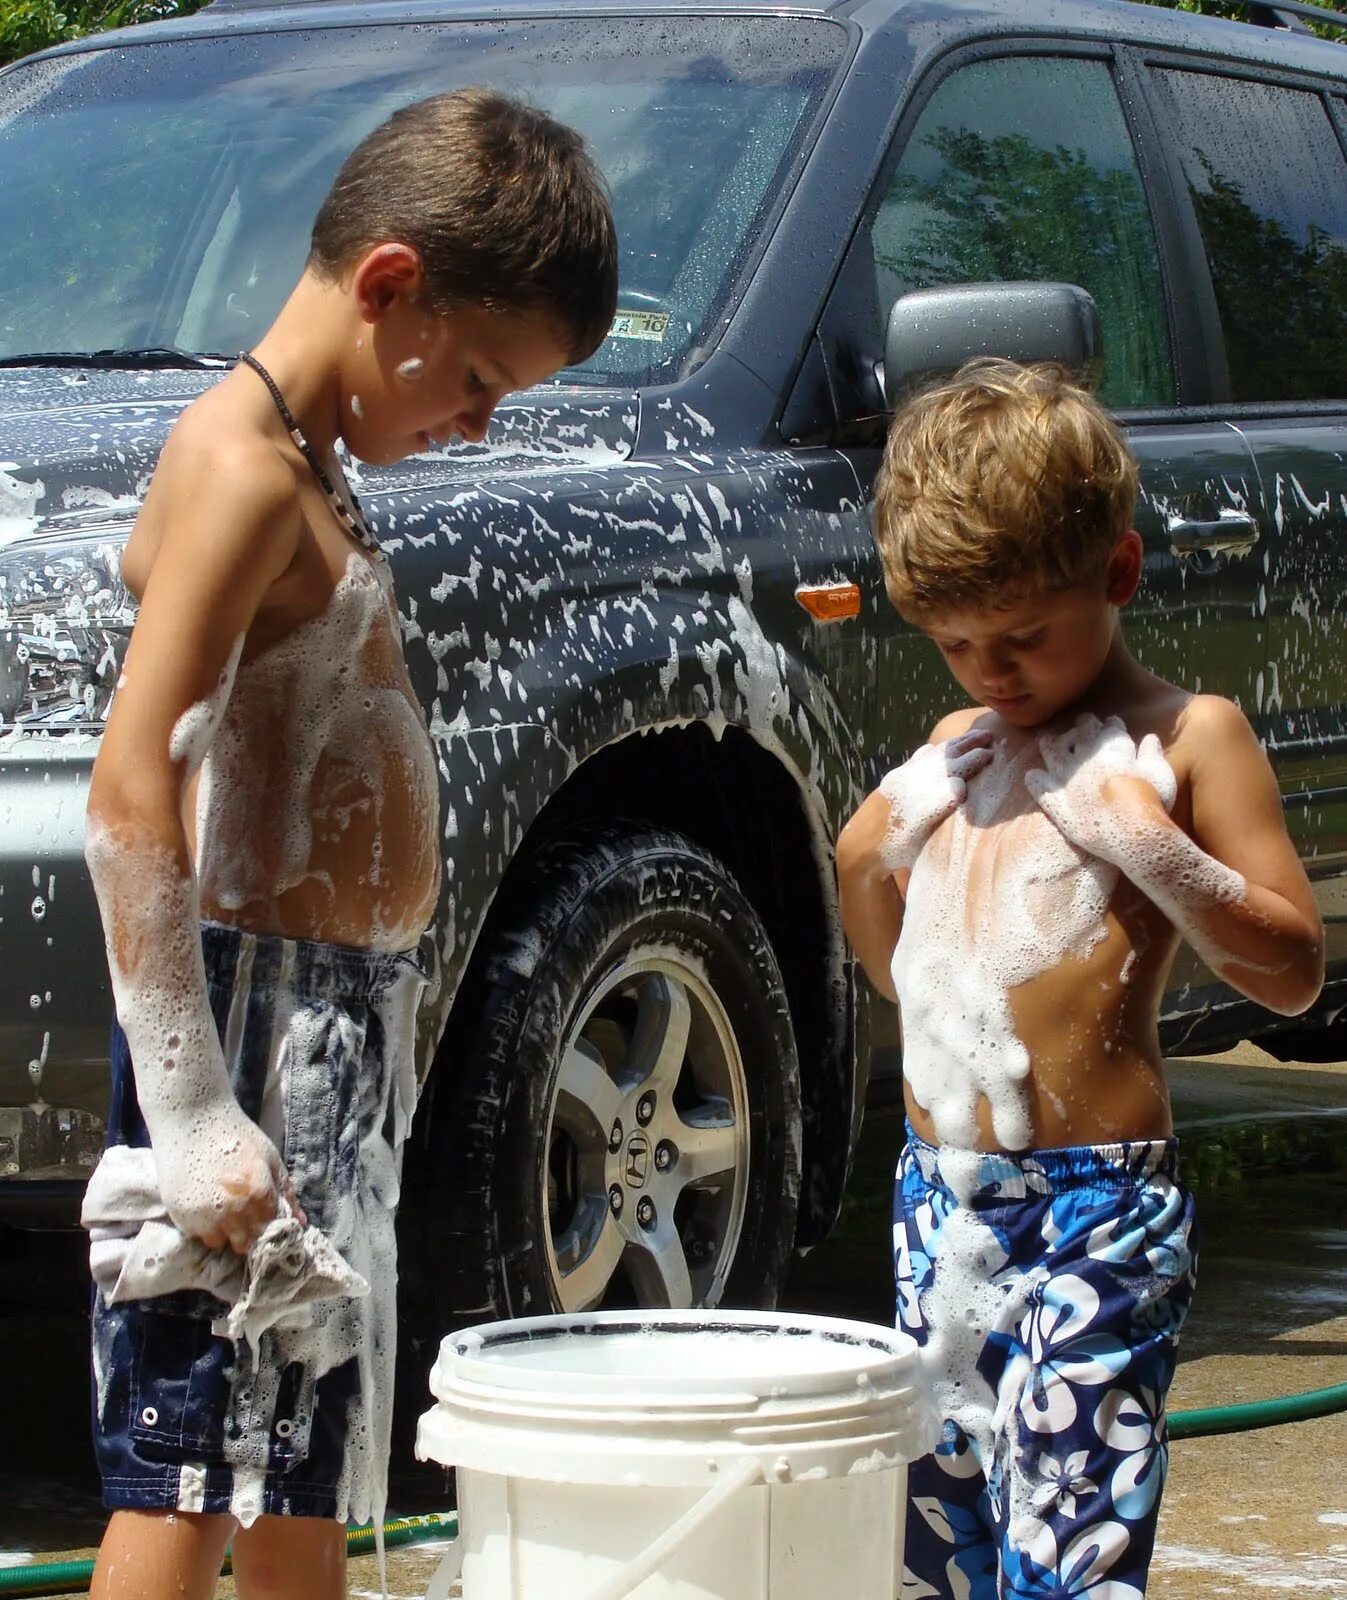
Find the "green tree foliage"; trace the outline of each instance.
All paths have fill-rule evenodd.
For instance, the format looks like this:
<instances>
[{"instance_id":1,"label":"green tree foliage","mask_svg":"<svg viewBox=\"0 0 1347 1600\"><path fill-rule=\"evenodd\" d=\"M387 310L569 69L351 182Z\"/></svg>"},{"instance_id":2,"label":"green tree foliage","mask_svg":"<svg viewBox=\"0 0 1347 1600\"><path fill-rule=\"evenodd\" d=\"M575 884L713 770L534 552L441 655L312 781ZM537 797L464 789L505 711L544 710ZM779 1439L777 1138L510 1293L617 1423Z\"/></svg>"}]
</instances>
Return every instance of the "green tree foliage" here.
<instances>
[{"instance_id":1,"label":"green tree foliage","mask_svg":"<svg viewBox=\"0 0 1347 1600\"><path fill-rule=\"evenodd\" d=\"M969 128L938 128L926 142L941 160L935 178L898 177L892 193L898 208L920 219L893 256L876 240L877 261L908 289L957 282L1034 280L1074 282L1088 289L1099 305L1108 360L1099 392L1110 405L1144 404L1169 392L1170 380L1159 276L1138 270L1153 237L1145 197L1134 172L1121 169L1097 170L1080 150L1042 148L1021 134L988 138Z\"/></svg>"},{"instance_id":2,"label":"green tree foliage","mask_svg":"<svg viewBox=\"0 0 1347 1600\"><path fill-rule=\"evenodd\" d=\"M1277 220L1261 215L1248 205L1236 184L1215 172L1204 159L1209 189L1204 193L1193 189L1193 200L1208 251L1216 297L1227 336L1227 350L1235 393L1273 399L1342 393L1344 383L1344 353L1347 349L1347 249L1313 224L1303 242L1297 242Z\"/></svg>"},{"instance_id":3,"label":"green tree foliage","mask_svg":"<svg viewBox=\"0 0 1347 1600\"><path fill-rule=\"evenodd\" d=\"M205 0L0 0L0 64L64 41L100 31L190 13L198 9Z\"/></svg>"},{"instance_id":4,"label":"green tree foliage","mask_svg":"<svg viewBox=\"0 0 1347 1600\"><path fill-rule=\"evenodd\" d=\"M1160 5L1188 12L1242 21L1247 21L1250 6L1237 0L1138 0L1142 4ZM1313 31L1325 37L1347 41L1347 28L1326 22L1322 24L1312 22L1308 24ZM1308 0L1308 3L1330 10L1347 10L1338 0Z\"/></svg>"}]
</instances>

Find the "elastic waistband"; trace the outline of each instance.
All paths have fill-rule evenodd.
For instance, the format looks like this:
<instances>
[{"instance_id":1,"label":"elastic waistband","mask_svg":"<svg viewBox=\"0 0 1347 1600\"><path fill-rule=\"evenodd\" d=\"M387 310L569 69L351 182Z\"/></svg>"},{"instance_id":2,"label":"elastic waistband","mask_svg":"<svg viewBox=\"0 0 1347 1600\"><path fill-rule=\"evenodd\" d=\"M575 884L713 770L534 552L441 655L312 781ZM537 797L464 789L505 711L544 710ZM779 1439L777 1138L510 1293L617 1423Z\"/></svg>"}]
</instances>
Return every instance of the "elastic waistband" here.
<instances>
[{"instance_id":1,"label":"elastic waistband","mask_svg":"<svg viewBox=\"0 0 1347 1600\"><path fill-rule=\"evenodd\" d=\"M1178 1142L1175 1138L1127 1141L1114 1144L1086 1145L1040 1149L1017 1153L967 1151L931 1145L909 1130L905 1157L915 1163L926 1182L946 1191L962 1205L987 1204L1063 1193L1077 1188L1134 1186L1160 1179L1176 1180L1178 1171Z\"/></svg>"},{"instance_id":2,"label":"elastic waistband","mask_svg":"<svg viewBox=\"0 0 1347 1600\"><path fill-rule=\"evenodd\" d=\"M289 989L301 996L328 999L376 998L397 984L409 982L426 983L426 976L417 952L387 952L251 932L216 922L201 923L203 953L208 981L234 988L245 973L247 985L254 990Z\"/></svg>"}]
</instances>

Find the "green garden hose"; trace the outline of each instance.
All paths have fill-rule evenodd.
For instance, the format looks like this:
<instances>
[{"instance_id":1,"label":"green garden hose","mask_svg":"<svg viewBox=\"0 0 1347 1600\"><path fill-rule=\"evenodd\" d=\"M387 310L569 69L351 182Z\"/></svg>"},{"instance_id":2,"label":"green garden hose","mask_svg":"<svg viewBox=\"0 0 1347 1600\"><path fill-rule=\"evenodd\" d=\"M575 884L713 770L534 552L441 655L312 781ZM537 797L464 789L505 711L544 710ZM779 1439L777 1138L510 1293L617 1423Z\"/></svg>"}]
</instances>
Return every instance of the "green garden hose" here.
<instances>
[{"instance_id":1,"label":"green garden hose","mask_svg":"<svg viewBox=\"0 0 1347 1600\"><path fill-rule=\"evenodd\" d=\"M85 1558L0 1569L0 1596L52 1596L88 1592L94 1569L93 1559ZM383 1530L385 1549L432 1539L455 1537L458 1531L457 1513L449 1512L403 1518L384 1523ZM346 1529L347 1555L363 1554L375 1549L375 1533L372 1525ZM229 1572L230 1564L227 1557L222 1571Z\"/></svg>"},{"instance_id":2,"label":"green garden hose","mask_svg":"<svg viewBox=\"0 0 1347 1600\"><path fill-rule=\"evenodd\" d=\"M1235 1405L1196 1409L1175 1413L1169 1418L1168 1431L1171 1439L1195 1438L1224 1433L1246 1431L1324 1416L1347 1409L1347 1384L1340 1384L1295 1395Z\"/></svg>"},{"instance_id":3,"label":"green garden hose","mask_svg":"<svg viewBox=\"0 0 1347 1600\"><path fill-rule=\"evenodd\" d=\"M1321 1417L1347 1410L1347 1383L1289 1396L1235 1405L1188 1410L1172 1414L1168 1421L1169 1438L1176 1440L1251 1430ZM0 1596L51 1596L88 1592L95 1563L88 1558L0 1569ZM459 1530L456 1513L438 1513L392 1521L384 1525L385 1548L436 1538L453 1538ZM348 1528L346 1535L348 1555L363 1554L375 1548L373 1527Z\"/></svg>"}]
</instances>

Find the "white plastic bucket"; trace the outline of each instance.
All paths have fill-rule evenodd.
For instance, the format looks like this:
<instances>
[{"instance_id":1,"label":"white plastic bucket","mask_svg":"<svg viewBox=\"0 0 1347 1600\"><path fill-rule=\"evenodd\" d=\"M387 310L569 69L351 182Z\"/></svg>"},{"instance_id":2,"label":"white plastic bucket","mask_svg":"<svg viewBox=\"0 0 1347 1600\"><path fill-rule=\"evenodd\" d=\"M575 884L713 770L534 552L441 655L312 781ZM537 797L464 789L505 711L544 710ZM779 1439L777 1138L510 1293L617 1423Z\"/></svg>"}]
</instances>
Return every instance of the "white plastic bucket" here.
<instances>
[{"instance_id":1,"label":"white plastic bucket","mask_svg":"<svg viewBox=\"0 0 1347 1600\"><path fill-rule=\"evenodd\" d=\"M483 1325L445 1337L430 1382L438 1403L419 1420L417 1455L457 1468L460 1535L431 1586L428 1600L445 1596L461 1568L463 1600L807 1600L838 1593L850 1600L893 1600L901 1587L906 1463L934 1445L935 1419L915 1344L901 1332L876 1325L791 1314L691 1311L557 1315Z\"/></svg>"}]
</instances>

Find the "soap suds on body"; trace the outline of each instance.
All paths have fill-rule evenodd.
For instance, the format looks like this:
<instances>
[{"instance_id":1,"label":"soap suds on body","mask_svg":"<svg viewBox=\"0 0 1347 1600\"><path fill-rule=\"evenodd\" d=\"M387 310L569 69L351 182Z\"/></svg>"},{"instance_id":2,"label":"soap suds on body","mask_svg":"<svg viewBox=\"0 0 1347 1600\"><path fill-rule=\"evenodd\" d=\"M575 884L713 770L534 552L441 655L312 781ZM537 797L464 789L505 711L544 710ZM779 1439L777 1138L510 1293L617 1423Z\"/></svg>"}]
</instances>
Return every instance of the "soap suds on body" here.
<instances>
[{"instance_id":1,"label":"soap suds on body","mask_svg":"<svg viewBox=\"0 0 1347 1600\"><path fill-rule=\"evenodd\" d=\"M197 1235L215 1230L230 1173L263 1161L277 1180L284 1132L274 1106L255 1124L232 1094L218 1031L208 1000L199 924L202 900L256 906L261 891L277 892L311 877L314 849L339 844L355 816L367 819L371 864L363 876L372 924L349 942L399 951L413 945L427 922L438 885L437 781L423 720L405 679L388 567L353 550L325 610L245 663L239 637L211 694L182 714L170 735L170 759L199 774L195 813L200 851L197 868L141 825L88 820L85 849L103 913L114 999L136 1066L136 1081L166 1204L178 1225ZM310 1328L278 1330L284 1361L301 1361L316 1378L358 1355L361 1379L352 1401L338 1516L382 1522L385 1498L374 1467L385 1458L391 1420L395 1315L397 1148L409 1127L416 1095L413 1040L420 976L409 962L404 976L373 1002L380 1015L393 1110L391 1143L382 1138L362 1144L363 1183L380 1204L349 1202L353 1215L324 1230L373 1290L368 1299L324 1302ZM289 1010L278 993L278 1046L289 1049L290 1071L326 1073L326 1050L304 1033L325 1025L300 996ZM264 1461L238 1456L233 1511L245 1525L258 1516ZM409 833L397 883L386 880L383 816L394 795L401 808L394 823ZM324 1103L326 1080L311 1084L312 1104ZM100 1391L106 1376L105 1354L94 1350Z\"/></svg>"},{"instance_id":2,"label":"soap suds on body","mask_svg":"<svg viewBox=\"0 0 1347 1600\"><path fill-rule=\"evenodd\" d=\"M902 932L891 964L903 1019L904 1071L917 1101L930 1113L939 1141L962 1150L976 1145L978 1100L985 1095L997 1140L1008 1149L1027 1149L1033 1136L1025 1085L1030 1067L1028 1051L1015 1033L1008 992L1046 972L1070 954L1086 955L1104 934L1104 914L1119 877L1117 869L1073 847L1042 812L1023 781L1040 762L1037 744L1030 739L1016 747L1001 739L992 747L990 763L970 782L964 803L931 835L911 869ZM958 884L962 906L951 901L950 886Z\"/></svg>"},{"instance_id":3,"label":"soap suds on body","mask_svg":"<svg viewBox=\"0 0 1347 1600\"><path fill-rule=\"evenodd\" d=\"M1107 775L1139 776L1151 783L1168 811L1178 787L1156 739L1134 745L1120 722L1083 716L1067 733L1011 740L998 727L987 767L969 776L963 804L949 814L952 742L915 768L897 769L882 785L894 809L894 866L911 865L902 931L891 965L903 1018L905 1074L917 1102L929 1112L940 1147L938 1168L957 1204L944 1219L933 1277L922 1293L922 1320L930 1331L924 1358L940 1414L955 1421L970 1440L982 1470L990 1475L1000 1443L1018 1457L1013 1503L1007 1507L1014 1539L1026 1547L1051 1538L1037 1514L1054 1481L1015 1422L1032 1372L1027 1357L1018 1356L994 1393L976 1367L988 1334L1021 1324L1046 1271L1008 1274L1005 1249L981 1212L967 1205L979 1184L977 1109L985 1096L996 1139L1009 1150L1026 1150L1034 1137L1025 1086L1032 1062L1014 1027L1009 993L1072 956L1085 958L1106 932L1105 916L1122 869L1070 842L1039 802L1054 784L1063 790L1087 767L1086 795ZM1244 879L1208 855L1179 829L1147 829L1136 839L1132 820L1093 805L1090 813L1101 847L1200 950L1203 939L1192 918L1201 904L1240 901L1248 891ZM924 810L945 816L913 857L906 834ZM1123 961L1118 981L1127 982L1136 958L1132 949ZM894 1239L900 1257L908 1246L900 1224ZM1028 1425L1047 1433L1051 1417Z\"/></svg>"},{"instance_id":4,"label":"soap suds on body","mask_svg":"<svg viewBox=\"0 0 1347 1600\"><path fill-rule=\"evenodd\" d=\"M313 857L340 849L357 824L369 860L364 901L372 926L356 930L347 942L400 951L415 943L430 917L438 874L438 785L420 710L410 698L397 660L389 570L353 552L325 610L238 669L236 694L225 708L201 772L196 808L197 870L204 899L234 912L275 898L317 876ZM395 831L406 843L403 868L395 882L383 870L386 795L400 796ZM262 806L273 814L272 828L260 839L255 821ZM276 737L259 743L257 727L271 726ZM408 883L422 886L408 903Z\"/></svg>"}]
</instances>

